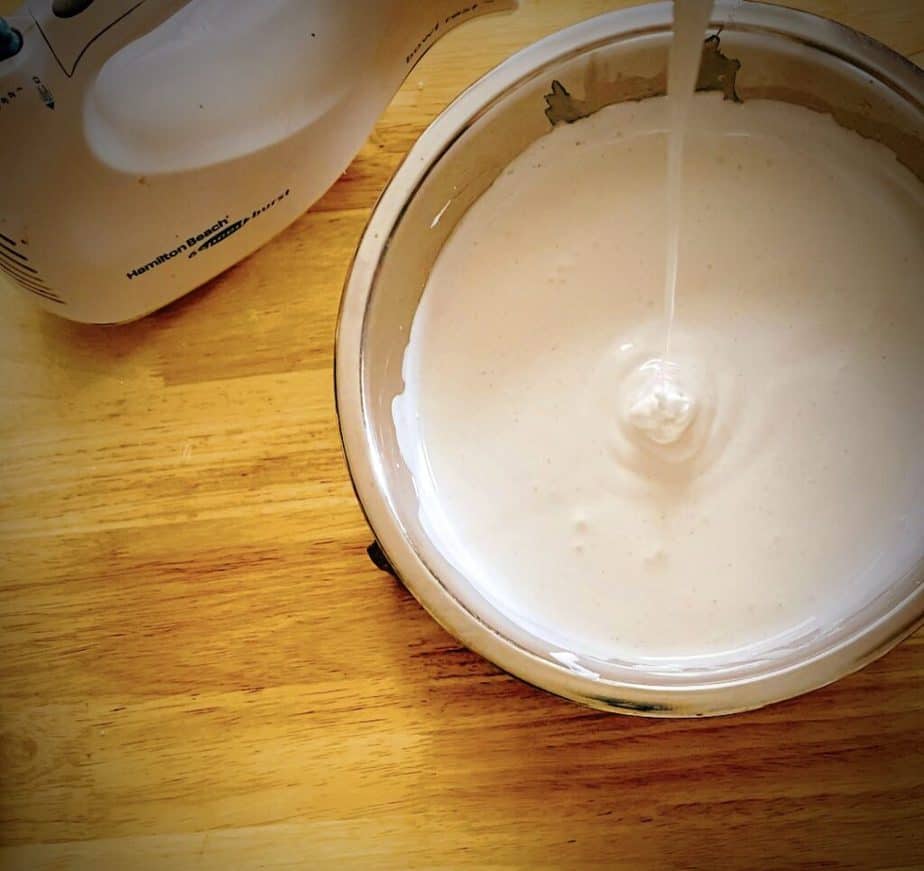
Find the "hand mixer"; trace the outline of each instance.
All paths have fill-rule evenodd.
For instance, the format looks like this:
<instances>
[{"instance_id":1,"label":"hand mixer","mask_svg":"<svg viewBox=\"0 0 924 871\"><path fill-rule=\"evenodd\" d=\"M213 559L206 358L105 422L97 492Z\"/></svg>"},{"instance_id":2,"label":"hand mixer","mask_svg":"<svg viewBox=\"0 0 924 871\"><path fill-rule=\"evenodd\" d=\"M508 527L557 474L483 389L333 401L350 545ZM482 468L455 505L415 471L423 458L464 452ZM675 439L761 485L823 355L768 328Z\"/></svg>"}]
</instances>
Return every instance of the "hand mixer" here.
<instances>
[{"instance_id":1,"label":"hand mixer","mask_svg":"<svg viewBox=\"0 0 924 871\"><path fill-rule=\"evenodd\" d=\"M142 316L190 291L255 250L301 215L346 168L407 73L430 46L454 26L483 13L515 7L513 0L158 0L28 0L14 16L0 20L0 164L5 168L0 205L0 271L47 309L72 320L100 323L122 322Z\"/></svg>"}]
</instances>

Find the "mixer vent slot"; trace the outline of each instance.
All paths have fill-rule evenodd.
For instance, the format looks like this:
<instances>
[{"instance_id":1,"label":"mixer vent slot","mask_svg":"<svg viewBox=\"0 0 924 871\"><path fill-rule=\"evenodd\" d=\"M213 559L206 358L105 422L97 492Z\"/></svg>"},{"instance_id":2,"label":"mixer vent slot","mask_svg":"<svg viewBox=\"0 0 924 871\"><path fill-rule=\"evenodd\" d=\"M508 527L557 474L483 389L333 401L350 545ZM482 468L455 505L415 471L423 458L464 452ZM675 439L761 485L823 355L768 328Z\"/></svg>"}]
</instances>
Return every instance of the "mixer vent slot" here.
<instances>
[{"instance_id":1,"label":"mixer vent slot","mask_svg":"<svg viewBox=\"0 0 924 871\"><path fill-rule=\"evenodd\" d=\"M25 290L50 301L63 305L65 303L46 283L23 250L23 245L0 232L0 269L17 284Z\"/></svg>"}]
</instances>

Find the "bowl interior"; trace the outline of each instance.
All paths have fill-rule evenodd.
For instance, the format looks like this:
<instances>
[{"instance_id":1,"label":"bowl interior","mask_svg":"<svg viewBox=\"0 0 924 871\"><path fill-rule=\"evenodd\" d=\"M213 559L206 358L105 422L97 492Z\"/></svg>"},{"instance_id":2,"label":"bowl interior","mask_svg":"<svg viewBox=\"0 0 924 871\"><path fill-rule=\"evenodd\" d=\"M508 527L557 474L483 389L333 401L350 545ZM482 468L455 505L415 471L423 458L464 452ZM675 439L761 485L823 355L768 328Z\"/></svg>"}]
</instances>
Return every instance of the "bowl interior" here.
<instances>
[{"instance_id":1,"label":"bowl interior","mask_svg":"<svg viewBox=\"0 0 924 871\"><path fill-rule=\"evenodd\" d=\"M419 524L415 486L399 451L392 414L392 400L403 390L402 361L414 314L433 262L459 219L516 155L559 123L567 123L615 102L664 94L671 11L668 3L607 15L558 34L511 59L467 92L420 139L379 205L362 244L347 293L356 292L356 277L368 276L362 313L359 369L364 451L370 459L373 481L353 475L372 527L407 584L429 610L466 643L513 671L503 653L515 648L537 667L523 677L567 695L632 707L625 689L633 686L693 692L800 670L799 678L739 701L677 703L679 712L704 713L750 706L817 686L859 666L910 630L922 613L922 566L846 620L781 651L770 660L731 662L711 670L651 672L626 662L596 660L577 651L560 651L501 613L444 559ZM719 90L732 99L772 98L831 113L842 125L886 144L919 178L924 178L924 130L921 71L871 40L824 19L760 4L744 4L713 24L698 88ZM564 671L577 681L564 687L553 676ZM355 465L345 433L351 468Z\"/></svg>"}]
</instances>

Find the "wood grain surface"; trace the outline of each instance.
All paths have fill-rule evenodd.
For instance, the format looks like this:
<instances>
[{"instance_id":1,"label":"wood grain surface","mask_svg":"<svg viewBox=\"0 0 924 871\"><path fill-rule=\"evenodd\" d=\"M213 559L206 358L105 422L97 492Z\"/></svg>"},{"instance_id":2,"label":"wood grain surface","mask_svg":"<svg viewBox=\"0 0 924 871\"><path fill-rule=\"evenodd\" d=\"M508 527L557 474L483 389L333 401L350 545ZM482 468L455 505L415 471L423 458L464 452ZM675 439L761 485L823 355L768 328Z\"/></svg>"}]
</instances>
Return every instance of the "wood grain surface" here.
<instances>
[{"instance_id":1,"label":"wood grain surface","mask_svg":"<svg viewBox=\"0 0 924 871\"><path fill-rule=\"evenodd\" d=\"M478 20L448 35L417 67L342 180L287 232L207 286L149 318L120 328L78 326L44 314L11 289L0 294L0 555L0 866L11 869L456 868L924 868L924 635L914 637L870 667L824 690L750 714L702 721L655 721L595 713L523 685L453 642L364 552L371 537L355 501L341 455L332 392L332 348L339 295L350 257L378 193L422 129L463 87L518 48L566 24L623 4L591 0L526 0L517 14ZM924 4L919 0L800 0L799 5L840 19L911 55L924 51Z\"/></svg>"}]
</instances>

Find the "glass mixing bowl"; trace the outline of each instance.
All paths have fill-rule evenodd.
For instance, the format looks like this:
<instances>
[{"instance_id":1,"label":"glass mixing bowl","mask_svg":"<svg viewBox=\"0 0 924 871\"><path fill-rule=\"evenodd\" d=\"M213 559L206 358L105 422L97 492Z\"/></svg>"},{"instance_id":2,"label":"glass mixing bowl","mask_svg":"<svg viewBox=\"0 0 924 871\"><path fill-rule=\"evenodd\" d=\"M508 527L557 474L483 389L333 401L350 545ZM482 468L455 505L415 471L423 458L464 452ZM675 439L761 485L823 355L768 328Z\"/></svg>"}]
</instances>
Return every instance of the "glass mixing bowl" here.
<instances>
[{"instance_id":1,"label":"glass mixing bowl","mask_svg":"<svg viewBox=\"0 0 924 871\"><path fill-rule=\"evenodd\" d=\"M658 3L603 15L552 35L511 57L463 93L420 137L380 199L360 243L344 290L336 348L336 393L343 444L356 491L379 545L406 586L435 619L467 646L528 683L599 709L656 716L703 716L750 709L817 688L859 668L890 649L924 621L924 561L875 600L842 621L761 659L706 671L657 673L631 663L602 661L576 654L563 657L554 644L529 632L491 604L441 554L420 526L415 488L397 445L391 402L403 389L402 360L414 314L432 265L458 220L515 156L558 123L572 121L611 103L663 94L672 15L671 3ZM886 47L844 26L802 12L756 3L744 3L715 11L710 34L698 86L742 99L767 98L801 104L833 115L842 125L885 144L920 178L924 178L924 72Z\"/></svg>"}]
</instances>

